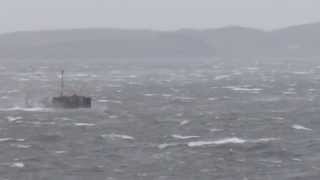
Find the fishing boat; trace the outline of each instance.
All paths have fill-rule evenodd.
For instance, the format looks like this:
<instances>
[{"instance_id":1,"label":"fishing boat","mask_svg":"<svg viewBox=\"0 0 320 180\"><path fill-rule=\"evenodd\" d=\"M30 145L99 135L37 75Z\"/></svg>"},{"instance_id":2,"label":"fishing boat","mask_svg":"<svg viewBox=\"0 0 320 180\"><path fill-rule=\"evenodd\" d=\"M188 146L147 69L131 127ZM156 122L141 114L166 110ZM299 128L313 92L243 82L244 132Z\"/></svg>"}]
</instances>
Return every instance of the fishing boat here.
<instances>
[{"instance_id":1,"label":"fishing boat","mask_svg":"<svg viewBox=\"0 0 320 180\"><path fill-rule=\"evenodd\" d=\"M68 95L64 95L64 70L61 71L60 82L60 96L54 97L52 98L51 103L53 107L58 108L72 109L85 108L91 108L92 104L92 99L91 97L76 95L78 94Z\"/></svg>"}]
</instances>

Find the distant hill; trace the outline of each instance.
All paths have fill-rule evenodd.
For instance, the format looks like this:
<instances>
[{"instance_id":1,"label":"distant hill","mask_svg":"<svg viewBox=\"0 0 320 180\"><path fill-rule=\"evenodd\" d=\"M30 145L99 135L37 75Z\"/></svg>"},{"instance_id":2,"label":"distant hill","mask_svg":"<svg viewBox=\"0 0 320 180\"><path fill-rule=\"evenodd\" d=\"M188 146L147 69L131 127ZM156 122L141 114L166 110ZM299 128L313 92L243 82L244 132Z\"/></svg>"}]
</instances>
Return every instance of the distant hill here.
<instances>
[{"instance_id":1,"label":"distant hill","mask_svg":"<svg viewBox=\"0 0 320 180\"><path fill-rule=\"evenodd\" d=\"M38 31L8 33L0 35L0 58L147 58L180 57L184 58L205 57L211 57L215 56L222 57L316 57L320 56L320 23L315 23L285 28L267 32L262 30L239 27L228 27L217 29L199 30L185 29L171 32L144 30L99 29L78 29L70 30Z\"/></svg>"},{"instance_id":2,"label":"distant hill","mask_svg":"<svg viewBox=\"0 0 320 180\"><path fill-rule=\"evenodd\" d=\"M214 55L214 49L204 42L204 41L175 33L165 32L159 32L144 30L128 30L106 29L79 29L77 30L40 31L38 32L19 32L0 35L0 57L5 58L111 58L130 58L153 57L206 57Z\"/></svg>"}]
</instances>

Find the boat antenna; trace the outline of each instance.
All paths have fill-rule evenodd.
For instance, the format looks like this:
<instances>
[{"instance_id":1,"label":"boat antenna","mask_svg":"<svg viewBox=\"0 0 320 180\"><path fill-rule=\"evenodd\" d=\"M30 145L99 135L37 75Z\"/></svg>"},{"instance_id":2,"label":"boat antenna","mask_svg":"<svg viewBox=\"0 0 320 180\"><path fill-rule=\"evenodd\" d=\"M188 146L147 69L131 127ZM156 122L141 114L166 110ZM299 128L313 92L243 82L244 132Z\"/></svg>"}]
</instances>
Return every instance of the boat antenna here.
<instances>
[{"instance_id":1,"label":"boat antenna","mask_svg":"<svg viewBox=\"0 0 320 180\"><path fill-rule=\"evenodd\" d=\"M61 79L61 82L60 87L61 85L60 89L61 87L60 92L60 96L63 96L64 92L64 70L61 71L61 77L60 75Z\"/></svg>"}]
</instances>

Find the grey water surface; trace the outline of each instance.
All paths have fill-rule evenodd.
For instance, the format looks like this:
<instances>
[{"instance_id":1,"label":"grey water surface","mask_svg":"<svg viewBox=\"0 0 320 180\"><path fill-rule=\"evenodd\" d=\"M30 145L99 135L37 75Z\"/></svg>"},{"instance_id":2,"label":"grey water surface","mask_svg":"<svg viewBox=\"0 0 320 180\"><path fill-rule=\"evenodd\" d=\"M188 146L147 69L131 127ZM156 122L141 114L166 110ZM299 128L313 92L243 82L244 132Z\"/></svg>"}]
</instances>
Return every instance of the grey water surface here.
<instances>
[{"instance_id":1,"label":"grey water surface","mask_svg":"<svg viewBox=\"0 0 320 180\"><path fill-rule=\"evenodd\" d=\"M101 60L71 61L17 61L4 61L0 66L0 180L161 180L231 180L320 179L320 62L315 60L273 59L239 61L235 60L197 59L192 61L182 60L176 63L170 60L153 63L124 63ZM63 68L66 72L66 94L75 93L92 96L94 100L94 107L90 109L71 110L53 109L44 106L49 98L58 94L59 72Z\"/></svg>"}]
</instances>

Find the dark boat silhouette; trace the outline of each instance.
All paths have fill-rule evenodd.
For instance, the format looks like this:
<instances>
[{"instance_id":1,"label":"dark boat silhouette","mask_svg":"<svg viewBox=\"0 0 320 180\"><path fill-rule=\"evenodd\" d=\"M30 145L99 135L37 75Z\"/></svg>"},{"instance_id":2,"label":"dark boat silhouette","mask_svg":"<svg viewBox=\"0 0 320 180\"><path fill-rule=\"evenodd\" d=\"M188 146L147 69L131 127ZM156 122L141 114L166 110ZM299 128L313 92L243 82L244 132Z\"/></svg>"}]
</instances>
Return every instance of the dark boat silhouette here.
<instances>
[{"instance_id":1,"label":"dark boat silhouette","mask_svg":"<svg viewBox=\"0 0 320 180\"><path fill-rule=\"evenodd\" d=\"M56 97L53 97L51 103L53 107L58 108L72 109L83 108L91 108L92 104L92 99L91 97L81 96L74 94L70 96L64 95L64 70L62 70L61 73L61 83L60 92L60 96Z\"/></svg>"}]
</instances>

